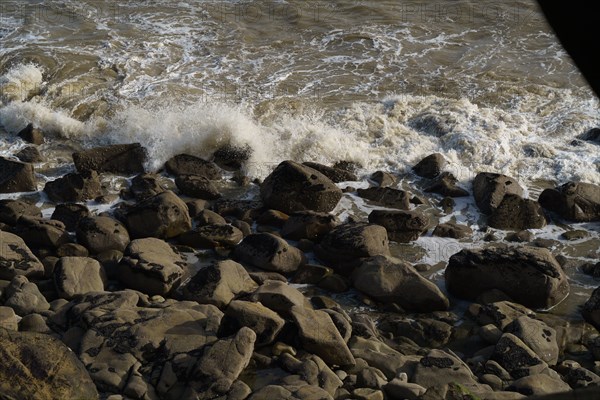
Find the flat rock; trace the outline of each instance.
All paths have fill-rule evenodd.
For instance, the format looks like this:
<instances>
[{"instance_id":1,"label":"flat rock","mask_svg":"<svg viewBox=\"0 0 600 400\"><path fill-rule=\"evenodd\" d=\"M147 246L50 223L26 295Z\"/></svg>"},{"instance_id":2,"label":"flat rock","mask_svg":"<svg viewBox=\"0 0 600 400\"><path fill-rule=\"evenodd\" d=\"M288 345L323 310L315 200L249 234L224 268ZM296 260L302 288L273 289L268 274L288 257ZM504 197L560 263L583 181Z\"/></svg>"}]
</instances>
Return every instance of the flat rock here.
<instances>
[{"instance_id":1,"label":"flat rock","mask_svg":"<svg viewBox=\"0 0 600 400\"><path fill-rule=\"evenodd\" d=\"M600 220L600 186L591 183L575 182L569 182L555 189L547 189L542 192L538 201L546 209L555 212L565 219L577 222L587 222Z\"/></svg>"},{"instance_id":2,"label":"flat rock","mask_svg":"<svg viewBox=\"0 0 600 400\"><path fill-rule=\"evenodd\" d=\"M106 280L104 272L99 262L95 259L84 257L62 257L58 262L54 268L53 277L57 292L60 297L69 300L78 295L86 294L90 292L99 292L104 290L105 280Z\"/></svg>"},{"instance_id":3,"label":"flat rock","mask_svg":"<svg viewBox=\"0 0 600 400\"><path fill-rule=\"evenodd\" d=\"M229 336L236 332L242 327L247 327L253 330L257 334L256 346L263 346L273 342L285 324L285 320L280 317L277 313L264 306L260 303L255 303L246 301L234 300L229 303L226 309L219 330L219 336Z\"/></svg>"},{"instance_id":4,"label":"flat rock","mask_svg":"<svg viewBox=\"0 0 600 400\"><path fill-rule=\"evenodd\" d=\"M0 231L0 279L5 280L12 280L15 276L22 275L31 278L38 278L44 276L44 266L32 252L25 243L22 238L14 234L8 232Z\"/></svg>"},{"instance_id":5,"label":"flat rock","mask_svg":"<svg viewBox=\"0 0 600 400\"><path fill-rule=\"evenodd\" d=\"M378 210L373 210L369 215L369 222L382 226L386 229L389 239L401 243L407 243L416 240L427 231L430 222L428 217L418 211L400 211Z\"/></svg>"},{"instance_id":6,"label":"flat rock","mask_svg":"<svg viewBox=\"0 0 600 400\"><path fill-rule=\"evenodd\" d=\"M284 240L274 235L266 233L248 235L235 249L234 253L236 258L242 262L247 263L262 269L286 274L291 273L296 271L300 265L304 263L304 255L300 250L290 245Z\"/></svg>"},{"instance_id":7,"label":"flat rock","mask_svg":"<svg viewBox=\"0 0 600 400\"><path fill-rule=\"evenodd\" d=\"M0 193L30 192L37 190L37 186L34 173L34 169L32 164L15 161L2 157L0 157Z\"/></svg>"},{"instance_id":8,"label":"flat rock","mask_svg":"<svg viewBox=\"0 0 600 400\"><path fill-rule=\"evenodd\" d=\"M186 203L170 191L165 191L140 202L126 214L126 224L131 237L135 238L154 237L163 239L167 239L175 237L190 230L192 226L191 220Z\"/></svg>"},{"instance_id":9,"label":"flat rock","mask_svg":"<svg viewBox=\"0 0 600 400\"><path fill-rule=\"evenodd\" d=\"M292 161L284 161L265 179L261 186L260 192L261 198L267 207L282 211L288 214L297 211L310 210L320 212L330 212L335 208L342 196L342 191L326 176L314 169Z\"/></svg>"},{"instance_id":10,"label":"flat rock","mask_svg":"<svg viewBox=\"0 0 600 400\"><path fill-rule=\"evenodd\" d=\"M517 302L531 308L546 308L556 305L569 294L569 284L562 269L550 251L546 249L529 247L493 247L473 250L465 249L451 257L445 272L446 286L449 292L458 297L473 300L482 293L494 289L501 290Z\"/></svg>"},{"instance_id":11,"label":"flat rock","mask_svg":"<svg viewBox=\"0 0 600 400\"><path fill-rule=\"evenodd\" d=\"M515 179L504 175L493 173L478 173L473 182L473 194L477 205L482 212L486 214L491 214L493 210L499 206L506 194L515 194L521 197L523 196L523 189Z\"/></svg>"},{"instance_id":12,"label":"flat rock","mask_svg":"<svg viewBox=\"0 0 600 400\"><path fill-rule=\"evenodd\" d=\"M201 176L211 180L219 180L222 176L220 169L212 162L187 154L179 154L168 160L165 165L167 172L175 176L190 175Z\"/></svg>"},{"instance_id":13,"label":"flat rock","mask_svg":"<svg viewBox=\"0 0 600 400\"><path fill-rule=\"evenodd\" d=\"M420 275L412 266L395 258L383 256L376 256L365 260L353 273L352 278L354 287L378 301L385 304L396 303L408 312L427 312L447 310L449 306L449 301L436 285Z\"/></svg>"},{"instance_id":14,"label":"flat rock","mask_svg":"<svg viewBox=\"0 0 600 400\"><path fill-rule=\"evenodd\" d=\"M104 172L119 174L131 175L144 172L144 165L147 160L147 150L139 143L121 144L99 147L79 152L73 153L73 160L78 172L95 171L99 173Z\"/></svg>"},{"instance_id":15,"label":"flat rock","mask_svg":"<svg viewBox=\"0 0 600 400\"><path fill-rule=\"evenodd\" d=\"M367 189L358 189L357 193L359 197L366 199L383 206L403 210L410 210L410 204L411 194L405 191L388 187L372 187Z\"/></svg>"},{"instance_id":16,"label":"flat rock","mask_svg":"<svg viewBox=\"0 0 600 400\"><path fill-rule=\"evenodd\" d=\"M524 199L517 195L513 194L506 194L500 204L493 211L488 220L488 226L498 229L511 229L515 230L534 229L539 229L545 227L547 223L544 213L540 204L536 201L528 199Z\"/></svg>"},{"instance_id":17,"label":"flat rock","mask_svg":"<svg viewBox=\"0 0 600 400\"><path fill-rule=\"evenodd\" d=\"M91 254L97 254L111 250L115 250L123 252L130 241L130 238L127 229L118 221L110 217L102 216L84 218L80 221L76 229L77 241L88 249Z\"/></svg>"}]
</instances>

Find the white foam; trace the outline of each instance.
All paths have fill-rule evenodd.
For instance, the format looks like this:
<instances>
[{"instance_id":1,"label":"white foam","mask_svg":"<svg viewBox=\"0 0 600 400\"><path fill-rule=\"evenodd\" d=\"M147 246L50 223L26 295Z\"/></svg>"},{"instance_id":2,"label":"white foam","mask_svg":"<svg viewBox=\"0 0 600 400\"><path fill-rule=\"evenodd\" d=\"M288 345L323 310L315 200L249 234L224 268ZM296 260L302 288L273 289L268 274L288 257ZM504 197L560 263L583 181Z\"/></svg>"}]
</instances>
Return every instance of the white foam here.
<instances>
[{"instance_id":1,"label":"white foam","mask_svg":"<svg viewBox=\"0 0 600 400\"><path fill-rule=\"evenodd\" d=\"M0 94L3 102L18 101L23 101L27 99L32 95L38 93L42 87L43 81L43 72L40 66L32 64L18 64L7 71L4 75L0 76Z\"/></svg>"}]
</instances>

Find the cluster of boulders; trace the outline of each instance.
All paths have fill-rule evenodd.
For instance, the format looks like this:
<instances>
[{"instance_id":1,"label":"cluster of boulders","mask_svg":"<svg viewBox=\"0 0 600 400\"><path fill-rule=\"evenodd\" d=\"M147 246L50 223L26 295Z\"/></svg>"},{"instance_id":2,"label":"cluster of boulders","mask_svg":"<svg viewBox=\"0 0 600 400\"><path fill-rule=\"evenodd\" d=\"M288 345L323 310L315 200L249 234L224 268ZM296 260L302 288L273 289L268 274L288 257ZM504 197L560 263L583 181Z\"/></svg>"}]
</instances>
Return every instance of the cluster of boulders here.
<instances>
[{"instance_id":1,"label":"cluster of boulders","mask_svg":"<svg viewBox=\"0 0 600 400\"><path fill-rule=\"evenodd\" d=\"M415 166L414 172L423 178L419 195L397 188L398 177L380 170L369 177L374 187L355 190L357 196L386 208L372 211L366 220L341 221L331 213L346 191L335 184L359 179L352 163L339 163L331 167L313 163L281 162L260 186L260 199L240 200L222 195L224 169L240 169L248 151L220 150L215 156L219 164L182 153L167 161L163 175L145 172L146 151L138 144L93 148L72 155L77 171L45 184L44 191L56 207L48 220L37 206L23 200L0 200L0 397L26 399L252 399L516 399L527 395L563 392L600 384L600 335L600 291L596 291L582 309L586 322L571 322L535 311L554 307L570 293L568 279L553 253L544 247L494 244L480 249L463 250L451 257L445 272L445 291L420 273L423 269L391 255L390 242L411 242L433 228L433 234L458 239L473 235L469 227L451 220L437 225L417 207L433 194L443 196L439 208L449 214L453 198L470 195L445 168L442 154L431 155ZM600 219L598 186L572 183L543 193L539 202L523 198L523 189L513 178L482 172L473 181L473 197L492 228L519 230L543 227L548 221L543 208L575 222ZM32 164L1 159L0 193L36 190ZM95 215L84 202L107 195L100 179L106 173L134 176L113 210ZM333 298L343 292L365 307L351 307ZM461 299L471 302L466 312L450 310L450 304ZM202 269L189 262L191 252L204 261ZM174 181L175 186L162 184L166 176Z\"/></svg>"}]
</instances>

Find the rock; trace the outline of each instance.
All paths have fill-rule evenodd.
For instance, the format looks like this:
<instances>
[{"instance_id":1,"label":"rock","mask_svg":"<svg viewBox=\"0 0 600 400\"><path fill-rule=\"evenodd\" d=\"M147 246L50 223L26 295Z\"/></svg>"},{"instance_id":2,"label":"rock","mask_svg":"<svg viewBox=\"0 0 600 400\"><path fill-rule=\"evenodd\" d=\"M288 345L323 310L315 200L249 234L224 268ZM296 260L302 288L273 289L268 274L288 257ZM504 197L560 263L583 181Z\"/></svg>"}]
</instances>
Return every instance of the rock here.
<instances>
[{"instance_id":1,"label":"rock","mask_svg":"<svg viewBox=\"0 0 600 400\"><path fill-rule=\"evenodd\" d=\"M304 239L317 240L335 228L339 223L338 219L333 215L326 213L321 213L310 211L300 211L291 214L284 224L281 231L282 236L291 240L299 240Z\"/></svg>"},{"instance_id":2,"label":"rock","mask_svg":"<svg viewBox=\"0 0 600 400\"><path fill-rule=\"evenodd\" d=\"M506 301L499 301L494 303L484 304L472 304L469 308L469 314L479 325L484 326L489 324L493 324L502 330L503 330L516 319L523 316L535 318L535 313L527 308L519 304Z\"/></svg>"},{"instance_id":3,"label":"rock","mask_svg":"<svg viewBox=\"0 0 600 400\"><path fill-rule=\"evenodd\" d=\"M4 330L13 331L18 331L18 318L14 311L11 307L0 306L0 332L3 332Z\"/></svg>"},{"instance_id":4,"label":"rock","mask_svg":"<svg viewBox=\"0 0 600 400\"><path fill-rule=\"evenodd\" d=\"M409 383L396 378L391 381L383 387L385 393L388 399L393 400L417 400L421 396L425 394L426 390L423 386L413 383Z\"/></svg>"},{"instance_id":5,"label":"rock","mask_svg":"<svg viewBox=\"0 0 600 400\"><path fill-rule=\"evenodd\" d=\"M31 217L42 217L41 210L33 204L20 200L2 199L4 200L0 200L0 222L12 226L16 225L18 219L23 215Z\"/></svg>"},{"instance_id":6,"label":"rock","mask_svg":"<svg viewBox=\"0 0 600 400\"><path fill-rule=\"evenodd\" d=\"M55 249L68 242L69 238L68 234L63 223L59 221L49 220L26 216L22 216L18 221L16 226L13 231L23 239L27 245L33 248L50 248Z\"/></svg>"},{"instance_id":7,"label":"rock","mask_svg":"<svg viewBox=\"0 0 600 400\"><path fill-rule=\"evenodd\" d=\"M374 182L380 187L386 187L391 186L397 182L397 178L392 174L387 172L379 171L374 172L369 178L370 179Z\"/></svg>"},{"instance_id":8,"label":"rock","mask_svg":"<svg viewBox=\"0 0 600 400\"><path fill-rule=\"evenodd\" d=\"M424 278L413 268L408 264L392 257L376 256L365 260L353 273L352 278L354 287L378 301L385 304L397 303L405 310L411 312L429 312L443 310L447 310L450 303L436 285Z\"/></svg>"},{"instance_id":9,"label":"rock","mask_svg":"<svg viewBox=\"0 0 600 400\"><path fill-rule=\"evenodd\" d=\"M115 250L123 252L130 241L129 235L125 227L118 221L109 217L87 217L80 221L76 230L77 240L80 244L84 246L89 250L91 254L97 254L111 250Z\"/></svg>"},{"instance_id":10,"label":"rock","mask_svg":"<svg viewBox=\"0 0 600 400\"><path fill-rule=\"evenodd\" d=\"M259 225L264 225L269 227L273 227L282 228L285 223L289 218L288 214L275 210L266 210L256 218L256 223Z\"/></svg>"},{"instance_id":11,"label":"rock","mask_svg":"<svg viewBox=\"0 0 600 400\"><path fill-rule=\"evenodd\" d=\"M304 255L300 250L290 245L284 240L271 234L265 233L248 235L235 249L234 254L237 259L262 269L286 274L291 273L296 271L300 265L304 263Z\"/></svg>"},{"instance_id":12,"label":"rock","mask_svg":"<svg viewBox=\"0 0 600 400\"><path fill-rule=\"evenodd\" d=\"M514 194L523 197L523 189L516 180L504 175L492 173L478 173L473 182L473 194L477 205L482 212L486 214L491 214L493 210L499 206L506 194Z\"/></svg>"},{"instance_id":13,"label":"rock","mask_svg":"<svg viewBox=\"0 0 600 400\"><path fill-rule=\"evenodd\" d=\"M428 193L434 193L438 194L452 198L463 197L469 196L469 192L462 188L456 185L458 181L452 173L448 172L443 172L432 181L430 185L423 190Z\"/></svg>"},{"instance_id":14,"label":"rock","mask_svg":"<svg viewBox=\"0 0 600 400\"><path fill-rule=\"evenodd\" d=\"M590 297L583 306L581 313L585 320L592 325L598 330L600 331L600 286L592 292Z\"/></svg>"},{"instance_id":15,"label":"rock","mask_svg":"<svg viewBox=\"0 0 600 400\"><path fill-rule=\"evenodd\" d=\"M201 304L212 304L223 310L236 296L254 292L258 287L241 265L231 260L224 260L200 269L183 288L183 294L185 299L195 301Z\"/></svg>"},{"instance_id":16,"label":"rock","mask_svg":"<svg viewBox=\"0 0 600 400\"><path fill-rule=\"evenodd\" d=\"M428 156L423 159L413 167L413 171L418 175L425 178L434 178L439 175L442 171L446 163L444 156L439 153L435 153Z\"/></svg>"},{"instance_id":17,"label":"rock","mask_svg":"<svg viewBox=\"0 0 600 400\"><path fill-rule=\"evenodd\" d=\"M221 180L222 174L218 167L213 163L191 155L185 154L179 154L168 160L165 165L167 172L175 176L192 175L204 177L210 180Z\"/></svg>"},{"instance_id":18,"label":"rock","mask_svg":"<svg viewBox=\"0 0 600 400\"><path fill-rule=\"evenodd\" d=\"M463 225L451 222L440 224L434 229L432 236L455 238L453 239L459 239L466 238L472 236L473 232L471 228L467 225Z\"/></svg>"},{"instance_id":19,"label":"rock","mask_svg":"<svg viewBox=\"0 0 600 400\"><path fill-rule=\"evenodd\" d=\"M583 230L568 230L570 231L566 231L561 234L561 238L565 239L566 240L571 241L583 239L589 237L589 233L587 231Z\"/></svg>"},{"instance_id":20,"label":"rock","mask_svg":"<svg viewBox=\"0 0 600 400\"><path fill-rule=\"evenodd\" d=\"M21 162L28 163L38 163L44 161L44 160L39 151L35 146L28 146L19 151L15 155Z\"/></svg>"},{"instance_id":21,"label":"rock","mask_svg":"<svg viewBox=\"0 0 600 400\"><path fill-rule=\"evenodd\" d=\"M44 133L39 129L34 127L32 123L29 123L26 127L17 133L17 136L24 140L26 142L36 145L40 145L44 143Z\"/></svg>"},{"instance_id":22,"label":"rock","mask_svg":"<svg viewBox=\"0 0 600 400\"><path fill-rule=\"evenodd\" d=\"M0 193L30 192L37 190L37 186L34 173L34 169L32 164L15 161L2 157L0 157Z\"/></svg>"},{"instance_id":23,"label":"rock","mask_svg":"<svg viewBox=\"0 0 600 400\"><path fill-rule=\"evenodd\" d=\"M105 172L119 174L132 175L138 173L143 173L145 170L144 165L147 160L147 150L139 143L121 144L99 147L79 152L73 153L73 160L78 172L82 173L84 172L95 171L99 173Z\"/></svg>"},{"instance_id":24,"label":"rock","mask_svg":"<svg viewBox=\"0 0 600 400\"><path fill-rule=\"evenodd\" d=\"M64 176L53 181L47 182L44 188L44 191L52 201L59 203L70 202L79 202L93 199L97 197L101 194L101 185L98 174L94 171L82 173L71 173Z\"/></svg>"},{"instance_id":25,"label":"rock","mask_svg":"<svg viewBox=\"0 0 600 400\"><path fill-rule=\"evenodd\" d=\"M526 316L522 316L514 320L505 330L505 332L511 333L520 339L545 362L550 365L556 365L559 355L559 349L557 341L557 334L555 330L542 321L536 320Z\"/></svg>"},{"instance_id":26,"label":"rock","mask_svg":"<svg viewBox=\"0 0 600 400\"><path fill-rule=\"evenodd\" d=\"M80 257L89 257L89 251L83 246L79 244L73 243L65 243L59 247L56 251L56 255L59 257L77 256Z\"/></svg>"},{"instance_id":27,"label":"rock","mask_svg":"<svg viewBox=\"0 0 600 400\"><path fill-rule=\"evenodd\" d=\"M247 400L269 400L273 399L284 400L320 400L324 399L328 400L332 399L328 392L316 386L306 384L308 385L294 386L287 385L283 386L275 385L267 385L254 392Z\"/></svg>"},{"instance_id":28,"label":"rock","mask_svg":"<svg viewBox=\"0 0 600 400\"><path fill-rule=\"evenodd\" d=\"M39 278L43 276L45 270L43 265L27 246L21 237L8 232L0 231L0 280L12 280L15 276L22 275L31 278Z\"/></svg>"},{"instance_id":29,"label":"rock","mask_svg":"<svg viewBox=\"0 0 600 400\"><path fill-rule=\"evenodd\" d=\"M20 275L16 275L11 281L10 285L3 290L1 298L4 299L3 304L4 306L11 307L17 315L22 316L34 313L40 313L50 309L50 305L34 283L28 281L27 277Z\"/></svg>"},{"instance_id":30,"label":"rock","mask_svg":"<svg viewBox=\"0 0 600 400\"><path fill-rule=\"evenodd\" d=\"M406 243L418 239L421 235L427 231L429 224L429 218L419 211L400 211L378 210L373 210L369 215L369 222L383 226L386 230L389 238L394 241L401 243Z\"/></svg>"},{"instance_id":31,"label":"rock","mask_svg":"<svg viewBox=\"0 0 600 400\"><path fill-rule=\"evenodd\" d=\"M366 199L385 207L394 208L402 210L410 210L410 202L411 194L402 190L385 187L372 187L367 189L358 189L357 193L359 197Z\"/></svg>"},{"instance_id":32,"label":"rock","mask_svg":"<svg viewBox=\"0 0 600 400\"><path fill-rule=\"evenodd\" d=\"M212 206L212 210L222 216L226 217L230 216L247 222L252 224L252 218L256 217L258 212L262 211L263 205L260 201L248 200L238 200L221 198L221 199L215 201Z\"/></svg>"},{"instance_id":33,"label":"rock","mask_svg":"<svg viewBox=\"0 0 600 400\"><path fill-rule=\"evenodd\" d=\"M117 275L119 280L128 287L150 295L165 295L178 286L183 272L183 267L187 264L183 258L172 250L171 246L162 240L154 238L132 240L127 247L118 269Z\"/></svg>"},{"instance_id":34,"label":"rock","mask_svg":"<svg viewBox=\"0 0 600 400\"><path fill-rule=\"evenodd\" d=\"M301 267L297 272L292 279L291 283L308 284L317 284L324 278L333 274L332 269L321 265L306 264Z\"/></svg>"},{"instance_id":35,"label":"rock","mask_svg":"<svg viewBox=\"0 0 600 400\"><path fill-rule=\"evenodd\" d=\"M4 367L0 368L0 392L5 399L34 399L39 400L62 399L98 399L98 392L87 371L74 353L58 340L47 335L29 332L23 333L12 332L0 329L0 364Z\"/></svg>"},{"instance_id":36,"label":"rock","mask_svg":"<svg viewBox=\"0 0 600 400\"><path fill-rule=\"evenodd\" d=\"M104 272L99 262L94 259L85 257L62 257L56 265L53 273L55 286L59 297L69 300L76 296L92 292L99 292L104 291L105 277Z\"/></svg>"},{"instance_id":37,"label":"rock","mask_svg":"<svg viewBox=\"0 0 600 400\"><path fill-rule=\"evenodd\" d=\"M59 221L63 223L68 231L75 231L80 221L90 215L88 208L84 205L75 203L69 203L65 204L58 204L55 209L52 215L51 219Z\"/></svg>"},{"instance_id":38,"label":"rock","mask_svg":"<svg viewBox=\"0 0 600 400\"><path fill-rule=\"evenodd\" d=\"M292 161L284 161L263 181L260 191L261 198L267 207L282 211L288 214L298 211L310 210L320 212L330 212L335 208L342 196L342 191L326 176L311 168Z\"/></svg>"},{"instance_id":39,"label":"rock","mask_svg":"<svg viewBox=\"0 0 600 400\"><path fill-rule=\"evenodd\" d=\"M546 219L540 204L535 201L521 198L519 195L511 194L506 194L496 209L494 209L488 220L488 225L493 228L506 230L509 229L519 230L530 229L539 229L546 226Z\"/></svg>"},{"instance_id":40,"label":"rock","mask_svg":"<svg viewBox=\"0 0 600 400\"><path fill-rule=\"evenodd\" d=\"M527 243L533 241L534 237L533 233L527 230L520 230L522 231L508 233L505 237L504 240L508 242Z\"/></svg>"},{"instance_id":41,"label":"rock","mask_svg":"<svg viewBox=\"0 0 600 400\"><path fill-rule=\"evenodd\" d=\"M504 333L496 345L493 353L491 359L495 361L507 371L508 371L513 378L518 379L530 374L530 368L537 366L543 367L545 364L530 348L517 337L509 333Z\"/></svg>"},{"instance_id":42,"label":"rock","mask_svg":"<svg viewBox=\"0 0 600 400\"><path fill-rule=\"evenodd\" d=\"M421 358L418 364L416 364L414 373L412 377L412 382L424 387L429 388L433 386L443 386L444 384L455 383L462 385L473 385L477 383L477 379L465 363L454 354L441 350L434 349L429 351L425 357Z\"/></svg>"},{"instance_id":43,"label":"rock","mask_svg":"<svg viewBox=\"0 0 600 400\"><path fill-rule=\"evenodd\" d=\"M492 345L496 344L502 335L502 331L496 326L492 324L488 324L481 327L478 332L479 335L483 340Z\"/></svg>"},{"instance_id":44,"label":"rock","mask_svg":"<svg viewBox=\"0 0 600 400\"><path fill-rule=\"evenodd\" d=\"M296 289L281 281L268 280L261 285L251 296L252 301L261 303L266 307L283 315L289 315L293 306L300 308L305 306L305 298L303 294Z\"/></svg>"},{"instance_id":45,"label":"rock","mask_svg":"<svg viewBox=\"0 0 600 400\"><path fill-rule=\"evenodd\" d=\"M308 355L299 360L289 353L282 353L278 360L284 370L297 376L299 384L305 383L315 387L319 387L326 391L330 396L334 396L336 392L343 384L339 377L328 367L322 359L314 355ZM291 376L286 379L286 383L290 383Z\"/></svg>"},{"instance_id":46,"label":"rock","mask_svg":"<svg viewBox=\"0 0 600 400\"><path fill-rule=\"evenodd\" d=\"M237 300L232 300L226 308L219 330L219 336L228 336L233 334L243 327L247 327L253 330L257 335L256 346L263 346L273 342L283 327L286 322L278 314L259 303L255 303Z\"/></svg>"},{"instance_id":47,"label":"rock","mask_svg":"<svg viewBox=\"0 0 600 400\"><path fill-rule=\"evenodd\" d=\"M126 214L126 222L129 233L134 238L155 237L163 239L167 239L175 237L190 230L192 226L191 221L186 204L171 191L166 191L161 193L140 202Z\"/></svg>"},{"instance_id":48,"label":"rock","mask_svg":"<svg viewBox=\"0 0 600 400\"><path fill-rule=\"evenodd\" d=\"M43 317L39 314L29 314L23 317L19 323L19 331L24 332L30 332L45 333L50 334L51 332L46 323Z\"/></svg>"},{"instance_id":49,"label":"rock","mask_svg":"<svg viewBox=\"0 0 600 400\"><path fill-rule=\"evenodd\" d=\"M357 400L384 400L384 395L382 391L368 388L357 388L352 393L352 397Z\"/></svg>"},{"instance_id":50,"label":"rock","mask_svg":"<svg viewBox=\"0 0 600 400\"><path fill-rule=\"evenodd\" d=\"M591 386L600 386L600 376L584 368L577 362L569 360L565 360L557 366L557 370L561 375L564 381L566 381L570 388L575 389Z\"/></svg>"},{"instance_id":51,"label":"rock","mask_svg":"<svg viewBox=\"0 0 600 400\"><path fill-rule=\"evenodd\" d=\"M537 375L526 376L513 382L509 389L518 392L527 396L537 396L570 391L571 389L568 384L559 379L553 378L547 375L541 374L535 374Z\"/></svg>"},{"instance_id":52,"label":"rock","mask_svg":"<svg viewBox=\"0 0 600 400\"><path fill-rule=\"evenodd\" d=\"M415 316L406 317L391 313L378 322L379 330L386 333L392 333L394 337L408 338L421 347L434 348L441 348L448 344L454 331L453 326L446 322L430 318Z\"/></svg>"},{"instance_id":53,"label":"rock","mask_svg":"<svg viewBox=\"0 0 600 400\"><path fill-rule=\"evenodd\" d=\"M550 251L542 248L524 247L515 248L501 247L491 247L482 249L473 250L465 249L451 257L445 272L446 286L449 292L460 298L473 300L483 292L493 289L499 289L516 301L528 307L535 308L548 308L561 302L569 293L569 284L562 269Z\"/></svg>"},{"instance_id":54,"label":"rock","mask_svg":"<svg viewBox=\"0 0 600 400\"><path fill-rule=\"evenodd\" d=\"M329 365L337 365L342 366L355 364L355 360L329 315L323 311L300 307L301 306L292 306L291 311L292 317L298 329L298 336L305 350L319 356L323 361Z\"/></svg>"},{"instance_id":55,"label":"rock","mask_svg":"<svg viewBox=\"0 0 600 400\"><path fill-rule=\"evenodd\" d=\"M190 211L190 215L196 223L200 226L210 225L217 224L222 225L227 223L223 217L216 213L210 210L206 209L201 209L194 213ZM190 208L189 203L187 208Z\"/></svg>"},{"instance_id":56,"label":"rock","mask_svg":"<svg viewBox=\"0 0 600 400\"><path fill-rule=\"evenodd\" d=\"M359 370L357 374L357 379L356 386L362 388L367 388L380 389L387 384L387 379L385 375L381 371L376 368L372 367L367 367Z\"/></svg>"},{"instance_id":57,"label":"rock","mask_svg":"<svg viewBox=\"0 0 600 400\"><path fill-rule=\"evenodd\" d=\"M325 176L335 183L350 181L357 181L358 177L354 173L340 168L330 167L320 164L312 162L304 162L303 165L304 165L318 171Z\"/></svg>"},{"instance_id":58,"label":"rock","mask_svg":"<svg viewBox=\"0 0 600 400\"><path fill-rule=\"evenodd\" d=\"M386 229L382 226L363 223L353 223L340 225L324 236L322 240L315 248L315 255L336 269L344 274L349 275L352 269L360 264L360 258L364 258L379 255L389 255L389 244Z\"/></svg>"},{"instance_id":59,"label":"rock","mask_svg":"<svg viewBox=\"0 0 600 400\"><path fill-rule=\"evenodd\" d=\"M253 151L250 146L235 146L230 144L226 144L218 149L213 154L213 161L220 167L226 170L233 171L240 170L245 162L249 160Z\"/></svg>"},{"instance_id":60,"label":"rock","mask_svg":"<svg viewBox=\"0 0 600 400\"><path fill-rule=\"evenodd\" d=\"M221 195L215 185L208 179L202 176L188 175L180 175L174 180L181 194L196 198L207 200L215 200L221 197Z\"/></svg>"},{"instance_id":61,"label":"rock","mask_svg":"<svg viewBox=\"0 0 600 400\"><path fill-rule=\"evenodd\" d=\"M163 192L166 190L163 186L159 181L159 176L155 174L150 174L145 173L136 175L131 181L131 184L129 188L129 191L133 196L136 200L141 201L154 196Z\"/></svg>"},{"instance_id":62,"label":"rock","mask_svg":"<svg viewBox=\"0 0 600 400\"><path fill-rule=\"evenodd\" d=\"M569 182L555 189L547 189L542 192L538 200L542 207L548 210L556 213L565 219L577 222L587 222L600 220L600 186L588 183L578 182Z\"/></svg>"},{"instance_id":63,"label":"rock","mask_svg":"<svg viewBox=\"0 0 600 400\"><path fill-rule=\"evenodd\" d=\"M227 224L212 224L198 227L181 235L177 240L182 244L196 248L207 248L207 249L219 247L232 247L241 242L243 238L243 234L239 229Z\"/></svg>"}]
</instances>

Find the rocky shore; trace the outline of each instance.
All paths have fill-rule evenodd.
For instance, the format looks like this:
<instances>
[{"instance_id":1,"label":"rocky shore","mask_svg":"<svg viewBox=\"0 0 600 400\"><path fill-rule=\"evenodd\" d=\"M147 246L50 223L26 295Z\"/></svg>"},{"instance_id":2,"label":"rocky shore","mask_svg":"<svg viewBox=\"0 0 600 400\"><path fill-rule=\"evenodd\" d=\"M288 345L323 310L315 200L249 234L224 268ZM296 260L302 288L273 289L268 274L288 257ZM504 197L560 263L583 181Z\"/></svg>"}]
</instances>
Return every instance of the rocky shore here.
<instances>
[{"instance_id":1,"label":"rocky shore","mask_svg":"<svg viewBox=\"0 0 600 400\"><path fill-rule=\"evenodd\" d=\"M525 197L526 189L513 177L483 172L475 176L470 193L445 168L445 156L436 153L417 163L411 173L420 179L407 190L396 175L377 170L369 177L370 188L354 189L351 183L360 179L352 162L327 166L314 163L281 162L263 182L252 182L242 172L248 149L221 148L210 161L183 153L169 160L162 171L146 171L146 152L141 144L113 145L72 154L76 171L44 184L43 192L51 204L51 216L31 201L31 193L39 188L34 166L43 159L36 146L44 141L43 134L30 126L19 135L33 144L10 159L0 157L0 193L23 193L22 197L0 200L0 399L221 399L225 400L324 399L396 400L403 399L516 399L560 393L591 399L600 397L600 344L600 287L581 306L581 320L572 321L544 312L562 302L571 292L566 268L579 268L589 275L600 276L600 263L573 266L545 240L532 240L530 231L550 224L600 221L600 186L575 181L543 191L537 201ZM390 242L408 243L433 230L434 236L462 239L474 234L470 227L455 221L435 224L421 204L434 204L439 213L450 214L457 198L472 196L488 227L507 232L507 241L489 235L487 244L455 253L445 267L443 288L422 274L432 266L411 264L390 249ZM351 195L380 206L364 219L341 220L332 212L343 197ZM114 175L127 178L127 189L112 193L101 178ZM230 175L237 185L237 197L221 188ZM88 207L92 204L112 204L109 210L98 213ZM257 197L243 195L260 187ZM344 303L346 294L354 303Z\"/></svg>"}]
</instances>

